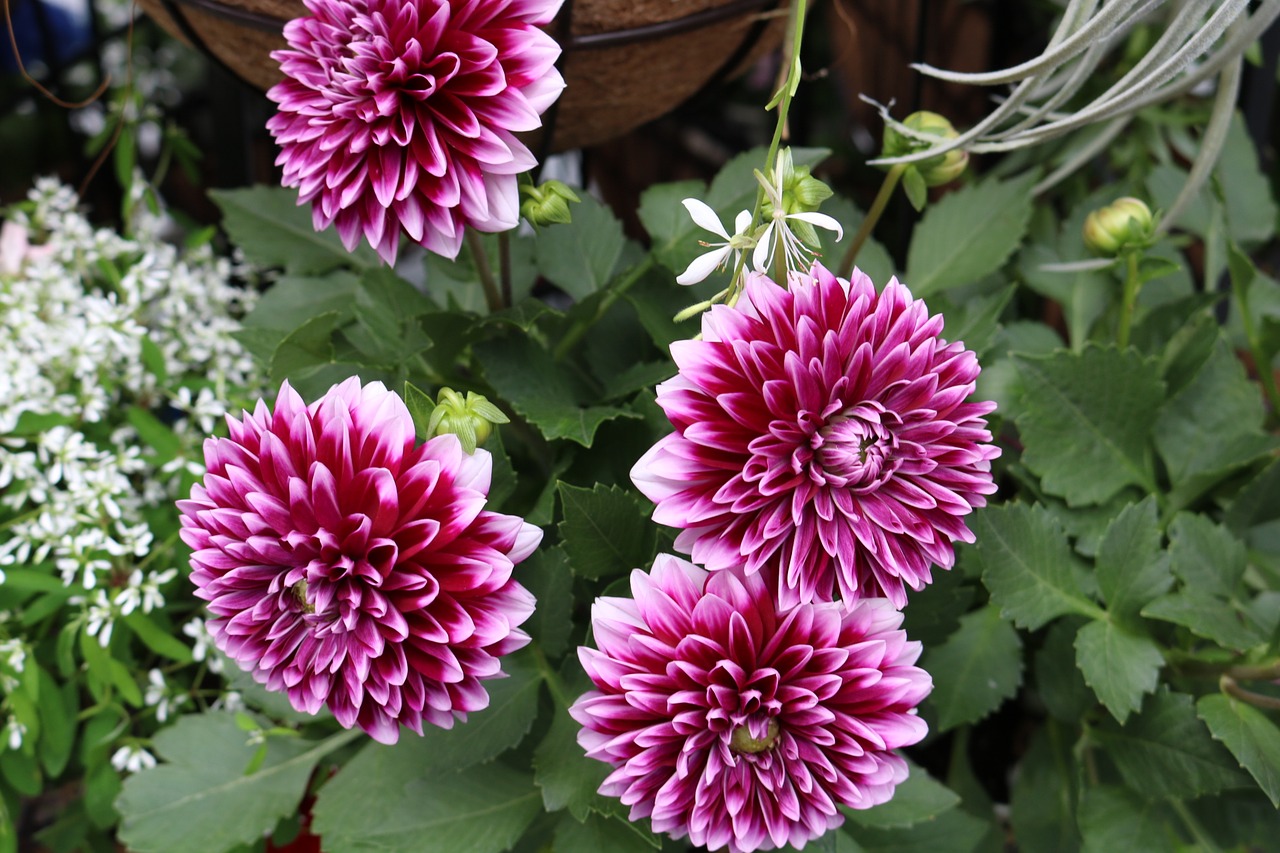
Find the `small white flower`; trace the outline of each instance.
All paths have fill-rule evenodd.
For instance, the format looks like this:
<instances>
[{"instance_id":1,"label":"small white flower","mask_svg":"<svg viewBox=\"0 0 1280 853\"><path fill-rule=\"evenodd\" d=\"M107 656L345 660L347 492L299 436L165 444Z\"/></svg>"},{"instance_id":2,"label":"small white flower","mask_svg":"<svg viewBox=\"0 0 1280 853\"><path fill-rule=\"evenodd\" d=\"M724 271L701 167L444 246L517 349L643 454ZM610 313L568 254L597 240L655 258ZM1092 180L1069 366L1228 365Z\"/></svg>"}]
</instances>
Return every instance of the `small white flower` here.
<instances>
[{"instance_id":1,"label":"small white flower","mask_svg":"<svg viewBox=\"0 0 1280 853\"><path fill-rule=\"evenodd\" d=\"M119 772L125 772L136 773L156 766L157 762L155 758L150 752L135 744L128 744L121 747L114 752L110 760L113 767Z\"/></svg>"},{"instance_id":2,"label":"small white flower","mask_svg":"<svg viewBox=\"0 0 1280 853\"><path fill-rule=\"evenodd\" d=\"M724 243L709 243L701 240L700 244L713 250L694 259L676 279L678 284L689 285L704 280L713 270L723 267L732 253L735 267L743 252L755 245L754 239L746 233L751 224L751 214L745 210L738 213L735 219L735 230L733 235L728 234L714 210L702 201L695 198L687 198L681 201L696 224L704 229L712 232L723 238Z\"/></svg>"},{"instance_id":3,"label":"small white flower","mask_svg":"<svg viewBox=\"0 0 1280 853\"><path fill-rule=\"evenodd\" d=\"M13 715L9 715L6 724L5 729L7 745L10 750L17 750L21 748L24 736L27 731L26 727L18 721Z\"/></svg>"},{"instance_id":4,"label":"small white flower","mask_svg":"<svg viewBox=\"0 0 1280 853\"><path fill-rule=\"evenodd\" d=\"M772 207L773 215L755 245L752 262L757 271L768 273L773 260L773 256L778 240L782 243L787 269L806 271L815 253L792 232L788 224L789 220L801 221L836 233L837 242L844 236L842 226L833 217L815 212L786 213L782 197L785 167L789 158L778 156L771 180L757 171L756 177L765 192Z\"/></svg>"}]
</instances>

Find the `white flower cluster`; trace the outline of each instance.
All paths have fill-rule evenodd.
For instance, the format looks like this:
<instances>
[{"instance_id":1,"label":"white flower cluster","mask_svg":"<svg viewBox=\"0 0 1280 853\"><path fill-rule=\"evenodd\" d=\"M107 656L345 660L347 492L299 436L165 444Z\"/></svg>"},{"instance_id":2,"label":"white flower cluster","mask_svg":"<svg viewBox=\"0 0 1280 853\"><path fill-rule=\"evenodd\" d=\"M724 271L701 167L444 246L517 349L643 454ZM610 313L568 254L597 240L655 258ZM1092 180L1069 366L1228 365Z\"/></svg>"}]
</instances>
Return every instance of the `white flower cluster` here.
<instances>
[{"instance_id":1,"label":"white flower cluster","mask_svg":"<svg viewBox=\"0 0 1280 853\"><path fill-rule=\"evenodd\" d=\"M5 567L52 565L65 584L85 590L70 601L81 606L87 632L107 646L114 620L138 610L145 613L164 606L163 587L178 575L174 568L138 568L155 546L146 511L172 500L183 479L202 474L200 444L223 414L224 389L256 386L253 360L233 336L255 294L232 284L233 267L206 247L184 251L160 239L166 222L155 216L140 217L131 236L93 227L77 208L75 193L53 180L38 180L25 206L0 229L0 407L0 581ZM171 422L175 451L155 460L128 414Z\"/></svg>"}]
</instances>

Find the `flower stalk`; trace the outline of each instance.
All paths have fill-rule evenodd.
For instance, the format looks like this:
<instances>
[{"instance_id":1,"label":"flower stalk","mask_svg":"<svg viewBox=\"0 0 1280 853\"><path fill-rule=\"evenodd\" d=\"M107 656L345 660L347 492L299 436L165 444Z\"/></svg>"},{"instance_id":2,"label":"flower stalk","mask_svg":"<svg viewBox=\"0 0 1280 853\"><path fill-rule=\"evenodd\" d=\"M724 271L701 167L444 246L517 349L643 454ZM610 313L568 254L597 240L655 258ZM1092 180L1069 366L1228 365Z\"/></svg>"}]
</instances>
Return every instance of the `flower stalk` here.
<instances>
[{"instance_id":1,"label":"flower stalk","mask_svg":"<svg viewBox=\"0 0 1280 853\"><path fill-rule=\"evenodd\" d=\"M872 204L844 255L839 266L840 274L846 277L852 274L858 253L874 229L887 206L900 180L908 167L908 164L899 163L892 166L887 173Z\"/></svg>"},{"instance_id":2,"label":"flower stalk","mask_svg":"<svg viewBox=\"0 0 1280 853\"><path fill-rule=\"evenodd\" d=\"M484 291L487 306L490 312L497 312L506 306L497 284L490 266L483 242L478 233L472 229L466 229L465 241L474 261L477 273Z\"/></svg>"}]
</instances>

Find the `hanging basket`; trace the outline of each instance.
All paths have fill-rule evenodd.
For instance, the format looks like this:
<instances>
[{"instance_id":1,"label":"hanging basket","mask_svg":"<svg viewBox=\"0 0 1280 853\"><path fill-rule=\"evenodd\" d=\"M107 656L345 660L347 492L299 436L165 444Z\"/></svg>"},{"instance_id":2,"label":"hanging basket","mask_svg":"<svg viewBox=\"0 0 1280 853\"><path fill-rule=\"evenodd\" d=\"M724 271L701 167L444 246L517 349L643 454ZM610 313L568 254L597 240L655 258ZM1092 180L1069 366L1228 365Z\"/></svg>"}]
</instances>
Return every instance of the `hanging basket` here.
<instances>
[{"instance_id":1,"label":"hanging basket","mask_svg":"<svg viewBox=\"0 0 1280 853\"><path fill-rule=\"evenodd\" d=\"M564 48L560 64L567 88L544 120L553 137L548 150L562 150L590 145L618 136L671 110L705 86L746 67L751 61L777 45L786 26L780 0L566 0L557 19L545 28ZM238 77L264 90L281 80L278 64L268 54L286 46L282 33L286 21L309 13L301 0L140 0L142 8L171 33L203 51Z\"/></svg>"}]
</instances>

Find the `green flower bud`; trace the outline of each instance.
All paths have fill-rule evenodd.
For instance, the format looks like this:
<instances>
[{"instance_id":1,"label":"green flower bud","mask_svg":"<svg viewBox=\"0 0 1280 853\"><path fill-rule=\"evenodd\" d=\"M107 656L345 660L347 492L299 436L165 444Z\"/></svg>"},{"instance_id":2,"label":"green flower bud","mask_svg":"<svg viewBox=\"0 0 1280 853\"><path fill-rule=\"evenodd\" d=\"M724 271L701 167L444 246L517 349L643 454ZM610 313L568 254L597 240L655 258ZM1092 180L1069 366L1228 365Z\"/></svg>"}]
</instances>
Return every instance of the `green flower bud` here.
<instances>
[{"instance_id":1,"label":"green flower bud","mask_svg":"<svg viewBox=\"0 0 1280 853\"><path fill-rule=\"evenodd\" d=\"M1123 197L1110 204L1093 211L1086 218L1083 228L1083 237L1086 247L1092 252L1101 256L1115 255L1127 249L1142 248L1150 244L1154 225L1153 215L1147 205L1139 199L1131 197Z\"/></svg>"},{"instance_id":2,"label":"green flower bud","mask_svg":"<svg viewBox=\"0 0 1280 853\"><path fill-rule=\"evenodd\" d=\"M551 180L540 185L524 184L520 186L520 192L523 198L520 208L522 216L534 226L539 227L552 224L568 224L571 220L569 202L578 203L580 199L571 188L559 181Z\"/></svg>"},{"instance_id":3,"label":"green flower bud","mask_svg":"<svg viewBox=\"0 0 1280 853\"><path fill-rule=\"evenodd\" d=\"M794 166L790 148L783 148L778 155L778 162L774 171L774 176L779 182L776 187L782 202L783 214L818 211L821 203L833 195L833 191L822 181L812 176L810 166ZM762 216L765 221L772 219L774 211L772 202L767 195L762 208Z\"/></svg>"},{"instance_id":4,"label":"green flower bud","mask_svg":"<svg viewBox=\"0 0 1280 853\"><path fill-rule=\"evenodd\" d=\"M940 186L956 179L966 170L969 158L968 151L956 149L913 164L928 187ZM955 139L959 134L945 117L929 111L919 111L908 116L901 124L912 130L942 140ZM936 143L904 134L892 126L885 127L882 157L900 157L928 149Z\"/></svg>"},{"instance_id":5,"label":"green flower bud","mask_svg":"<svg viewBox=\"0 0 1280 853\"><path fill-rule=\"evenodd\" d=\"M452 433L458 437L465 452L472 453L488 439L494 424L508 423L509 419L495 406L484 397L473 392L467 392L465 397L449 388L442 388L428 422L426 430L428 437Z\"/></svg>"}]
</instances>

